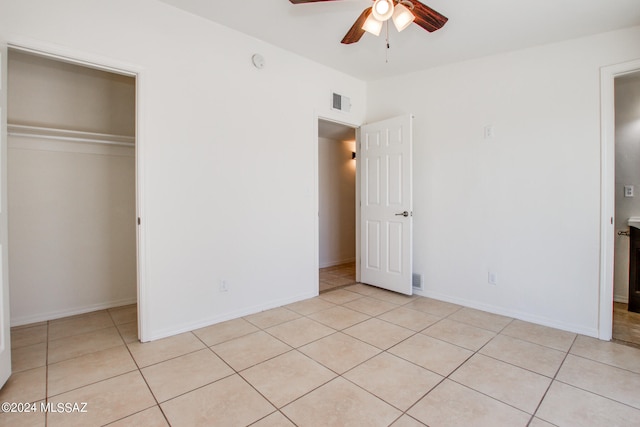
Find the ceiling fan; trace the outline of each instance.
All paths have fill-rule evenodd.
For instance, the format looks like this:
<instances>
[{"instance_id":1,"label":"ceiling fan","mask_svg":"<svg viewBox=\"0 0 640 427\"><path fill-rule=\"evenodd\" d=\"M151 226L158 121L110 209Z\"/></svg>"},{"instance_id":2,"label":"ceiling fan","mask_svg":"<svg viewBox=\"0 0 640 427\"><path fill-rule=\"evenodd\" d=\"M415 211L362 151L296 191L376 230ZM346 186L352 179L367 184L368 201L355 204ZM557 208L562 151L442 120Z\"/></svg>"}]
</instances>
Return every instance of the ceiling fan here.
<instances>
[{"instance_id":1,"label":"ceiling fan","mask_svg":"<svg viewBox=\"0 0 640 427\"><path fill-rule=\"evenodd\" d=\"M384 23L391 18L398 31L402 31L413 22L431 33L443 27L448 20L448 18L416 0L374 0L373 6L365 9L352 26L341 41L344 44L351 44L359 41L366 31L378 36ZM291 3L296 4L317 2L324 1L337 1L335 0L290 0Z\"/></svg>"}]
</instances>

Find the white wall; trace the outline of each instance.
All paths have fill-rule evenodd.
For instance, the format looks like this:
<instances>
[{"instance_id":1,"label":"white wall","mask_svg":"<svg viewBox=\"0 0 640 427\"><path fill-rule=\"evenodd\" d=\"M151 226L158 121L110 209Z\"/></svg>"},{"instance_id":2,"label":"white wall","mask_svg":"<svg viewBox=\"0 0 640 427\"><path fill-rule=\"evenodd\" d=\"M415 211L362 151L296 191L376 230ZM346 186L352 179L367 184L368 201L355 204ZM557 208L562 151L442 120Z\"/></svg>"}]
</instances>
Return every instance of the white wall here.
<instances>
[{"instance_id":1,"label":"white wall","mask_svg":"<svg viewBox=\"0 0 640 427\"><path fill-rule=\"evenodd\" d=\"M145 270L141 301L144 339L155 339L318 294L317 187L317 116L360 124L364 117L365 83L252 38L152 0L128 1L68 0L52 2L44 0L2 0L0 20L0 39L7 41L28 41L54 48L139 70L139 156L144 163L140 181L143 199L141 204ZM330 111L331 90L350 96L354 107L349 115ZM266 58L266 67L259 71L251 65L251 56L258 51ZM219 293L219 281L226 280L230 291Z\"/></svg>"},{"instance_id":2,"label":"white wall","mask_svg":"<svg viewBox=\"0 0 640 427\"><path fill-rule=\"evenodd\" d=\"M356 237L355 228L355 162L352 158L352 154L355 150L355 141L341 141L324 138L319 138L319 260L321 268L337 265L355 260L355 241Z\"/></svg>"},{"instance_id":3,"label":"white wall","mask_svg":"<svg viewBox=\"0 0 640 427\"><path fill-rule=\"evenodd\" d=\"M615 79L615 127L616 131L615 140L616 161L615 172L615 231L628 231L627 221L629 217L640 216L640 79L640 72ZM629 268L629 247L630 241L628 236L621 236L615 236L614 300L620 302L628 302ZM633 185L635 190L633 198L624 197L624 185Z\"/></svg>"},{"instance_id":4,"label":"white wall","mask_svg":"<svg viewBox=\"0 0 640 427\"><path fill-rule=\"evenodd\" d=\"M63 144L37 138L14 138L9 136L9 271L12 326L25 324L136 302L135 204L134 150L108 147L102 152L79 152L75 146L66 151Z\"/></svg>"},{"instance_id":5,"label":"white wall","mask_svg":"<svg viewBox=\"0 0 640 427\"><path fill-rule=\"evenodd\" d=\"M8 84L8 120L10 124L20 124L118 135L135 136L135 79L131 77L107 72L49 59L13 50L10 54Z\"/></svg>"},{"instance_id":6,"label":"white wall","mask_svg":"<svg viewBox=\"0 0 640 427\"><path fill-rule=\"evenodd\" d=\"M24 137L25 129L17 129L23 136L8 136L9 275L12 325L26 324L108 307L136 302L135 148L45 138L38 136ZM10 125L40 126L66 130L54 133L57 139L69 131L87 131L135 136L135 83L133 79L11 51L8 65L8 121ZM81 135L73 133L74 139Z\"/></svg>"},{"instance_id":7,"label":"white wall","mask_svg":"<svg viewBox=\"0 0 640 427\"><path fill-rule=\"evenodd\" d=\"M371 121L408 112L414 113L414 269L425 276L426 295L597 337L599 292L600 164L599 67L640 58L640 28L629 29L478 59L375 82L369 85L367 120ZM495 137L484 140L484 126L493 126ZM497 273L497 286L488 285L488 270Z\"/></svg>"}]
</instances>

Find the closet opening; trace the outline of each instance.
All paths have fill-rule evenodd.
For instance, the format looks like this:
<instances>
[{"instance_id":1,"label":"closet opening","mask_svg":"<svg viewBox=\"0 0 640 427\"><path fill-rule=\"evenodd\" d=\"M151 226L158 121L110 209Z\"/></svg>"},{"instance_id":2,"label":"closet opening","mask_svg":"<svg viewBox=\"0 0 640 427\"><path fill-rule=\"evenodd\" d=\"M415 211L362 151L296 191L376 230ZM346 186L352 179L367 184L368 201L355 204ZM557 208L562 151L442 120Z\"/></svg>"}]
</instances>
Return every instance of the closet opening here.
<instances>
[{"instance_id":1,"label":"closet opening","mask_svg":"<svg viewBox=\"0 0 640 427\"><path fill-rule=\"evenodd\" d=\"M7 149L8 241L11 326L20 326L103 310L120 315L114 324L125 339L138 339L138 287L136 161L136 76L23 49L10 47L8 52L7 117L8 132Z\"/></svg>"}]
</instances>

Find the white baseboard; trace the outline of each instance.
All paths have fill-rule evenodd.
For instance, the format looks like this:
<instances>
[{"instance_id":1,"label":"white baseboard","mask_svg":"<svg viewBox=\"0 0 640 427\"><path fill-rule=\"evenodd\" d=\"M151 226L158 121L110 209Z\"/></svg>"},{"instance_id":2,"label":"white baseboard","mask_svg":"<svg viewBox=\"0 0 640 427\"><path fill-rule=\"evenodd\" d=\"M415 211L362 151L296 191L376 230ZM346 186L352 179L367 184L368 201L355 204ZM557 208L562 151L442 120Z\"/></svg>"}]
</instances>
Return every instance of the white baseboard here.
<instances>
[{"instance_id":1,"label":"white baseboard","mask_svg":"<svg viewBox=\"0 0 640 427\"><path fill-rule=\"evenodd\" d=\"M257 313L289 304L318 296L318 291L301 294L293 297L268 302L251 307L229 312L216 316L197 322L184 324L174 328L169 328L149 334L149 341L153 341L186 332L192 331L226 321Z\"/></svg>"},{"instance_id":2,"label":"white baseboard","mask_svg":"<svg viewBox=\"0 0 640 427\"><path fill-rule=\"evenodd\" d=\"M341 260L325 261L320 263L320 268L326 268L348 263L355 262L355 257L350 257L352 258L342 259Z\"/></svg>"},{"instance_id":3,"label":"white baseboard","mask_svg":"<svg viewBox=\"0 0 640 427\"><path fill-rule=\"evenodd\" d=\"M598 328L586 328L582 326L557 321L557 320L535 315L517 310L508 309L461 298L453 297L429 291L415 291L414 287L415 294L443 301L500 315L512 318L558 329L588 336L598 338Z\"/></svg>"},{"instance_id":4,"label":"white baseboard","mask_svg":"<svg viewBox=\"0 0 640 427\"><path fill-rule=\"evenodd\" d=\"M91 305L60 310L43 313L39 313L35 315L17 317L11 319L11 327L28 325L34 323L53 320L66 317L83 314L95 311L118 307L137 303L137 298L129 298L127 299L117 300L109 302L100 303Z\"/></svg>"},{"instance_id":5,"label":"white baseboard","mask_svg":"<svg viewBox=\"0 0 640 427\"><path fill-rule=\"evenodd\" d=\"M614 295L613 301L615 302L628 304L628 296L626 295L621 296L619 295Z\"/></svg>"}]
</instances>

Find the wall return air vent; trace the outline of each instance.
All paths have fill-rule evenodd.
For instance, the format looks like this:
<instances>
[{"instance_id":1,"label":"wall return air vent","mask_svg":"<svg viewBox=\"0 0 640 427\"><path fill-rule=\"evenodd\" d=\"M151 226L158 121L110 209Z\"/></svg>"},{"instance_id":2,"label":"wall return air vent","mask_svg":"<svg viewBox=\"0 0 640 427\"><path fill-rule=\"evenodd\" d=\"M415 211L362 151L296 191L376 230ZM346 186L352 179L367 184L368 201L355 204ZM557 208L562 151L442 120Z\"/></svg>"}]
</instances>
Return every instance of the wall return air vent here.
<instances>
[{"instance_id":1,"label":"wall return air vent","mask_svg":"<svg viewBox=\"0 0 640 427\"><path fill-rule=\"evenodd\" d=\"M417 273L413 273L412 276L412 285L414 290L423 291L424 289L424 284L423 277L421 274Z\"/></svg>"},{"instance_id":2,"label":"wall return air vent","mask_svg":"<svg viewBox=\"0 0 640 427\"><path fill-rule=\"evenodd\" d=\"M350 98L336 93L332 93L332 109L345 112L349 112L351 109L351 103Z\"/></svg>"}]
</instances>

